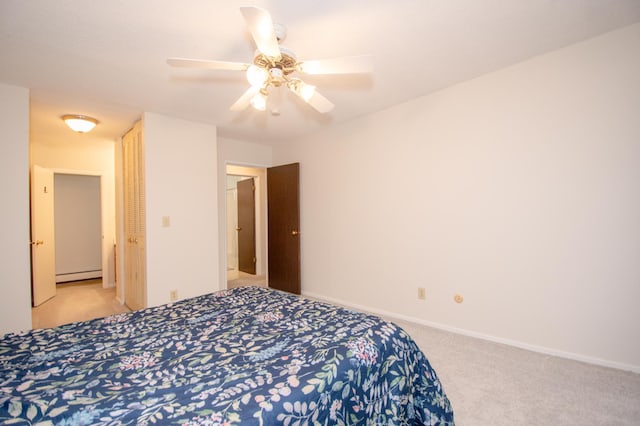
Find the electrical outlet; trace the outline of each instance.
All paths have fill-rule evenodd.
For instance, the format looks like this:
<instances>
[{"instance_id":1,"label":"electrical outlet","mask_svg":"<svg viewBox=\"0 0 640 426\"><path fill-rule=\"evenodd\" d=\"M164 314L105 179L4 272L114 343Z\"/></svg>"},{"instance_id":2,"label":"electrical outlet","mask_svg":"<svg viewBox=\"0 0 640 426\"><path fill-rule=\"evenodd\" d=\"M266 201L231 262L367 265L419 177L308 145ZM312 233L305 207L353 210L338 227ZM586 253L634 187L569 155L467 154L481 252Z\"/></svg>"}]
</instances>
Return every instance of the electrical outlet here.
<instances>
[{"instance_id":1,"label":"electrical outlet","mask_svg":"<svg viewBox=\"0 0 640 426\"><path fill-rule=\"evenodd\" d=\"M421 287L419 287L418 290L418 296L417 294L418 299L423 300L427 299L426 298L426 293L425 288Z\"/></svg>"},{"instance_id":2,"label":"electrical outlet","mask_svg":"<svg viewBox=\"0 0 640 426\"><path fill-rule=\"evenodd\" d=\"M178 291L176 290L171 290L169 296L171 302L179 300L178 299Z\"/></svg>"}]
</instances>

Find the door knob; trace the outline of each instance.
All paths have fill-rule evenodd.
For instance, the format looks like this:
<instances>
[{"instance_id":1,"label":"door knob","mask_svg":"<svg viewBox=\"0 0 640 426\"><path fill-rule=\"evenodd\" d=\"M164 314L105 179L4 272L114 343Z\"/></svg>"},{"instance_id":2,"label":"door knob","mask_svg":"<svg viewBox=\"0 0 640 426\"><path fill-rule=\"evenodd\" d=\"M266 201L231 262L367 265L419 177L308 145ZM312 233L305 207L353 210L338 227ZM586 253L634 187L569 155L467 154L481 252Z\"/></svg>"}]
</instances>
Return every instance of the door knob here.
<instances>
[{"instance_id":1,"label":"door knob","mask_svg":"<svg viewBox=\"0 0 640 426\"><path fill-rule=\"evenodd\" d=\"M299 233L297 230L293 230L291 233L292 236L296 236L300 234Z\"/></svg>"},{"instance_id":2,"label":"door knob","mask_svg":"<svg viewBox=\"0 0 640 426\"><path fill-rule=\"evenodd\" d=\"M241 227L237 227L236 230L236 231L240 231L243 229Z\"/></svg>"}]
</instances>

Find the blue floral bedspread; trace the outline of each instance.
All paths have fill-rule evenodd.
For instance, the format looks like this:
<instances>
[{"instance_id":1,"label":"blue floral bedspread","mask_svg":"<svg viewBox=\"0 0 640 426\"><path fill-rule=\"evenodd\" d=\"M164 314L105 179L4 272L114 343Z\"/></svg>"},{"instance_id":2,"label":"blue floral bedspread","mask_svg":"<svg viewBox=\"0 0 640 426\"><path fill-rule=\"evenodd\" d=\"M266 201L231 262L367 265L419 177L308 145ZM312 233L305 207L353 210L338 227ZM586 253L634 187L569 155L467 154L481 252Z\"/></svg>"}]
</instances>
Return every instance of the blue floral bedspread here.
<instances>
[{"instance_id":1,"label":"blue floral bedspread","mask_svg":"<svg viewBox=\"0 0 640 426\"><path fill-rule=\"evenodd\" d=\"M433 369L413 340L398 326L376 317L264 288L245 287L219 292L145 310L52 328L5 335L0 341L0 424L99 425L160 424L207 425L261 424L306 425L398 425L403 424L454 425L452 408Z\"/></svg>"}]
</instances>

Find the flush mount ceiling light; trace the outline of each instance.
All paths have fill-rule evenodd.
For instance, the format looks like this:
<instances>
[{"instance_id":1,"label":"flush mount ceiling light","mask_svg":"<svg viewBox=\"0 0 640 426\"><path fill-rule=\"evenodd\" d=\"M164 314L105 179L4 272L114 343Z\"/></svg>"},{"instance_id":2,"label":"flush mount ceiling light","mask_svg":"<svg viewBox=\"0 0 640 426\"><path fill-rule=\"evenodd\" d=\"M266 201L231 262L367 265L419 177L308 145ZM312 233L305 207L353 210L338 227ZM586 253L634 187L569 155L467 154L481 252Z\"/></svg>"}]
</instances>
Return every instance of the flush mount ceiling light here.
<instances>
[{"instance_id":1,"label":"flush mount ceiling light","mask_svg":"<svg viewBox=\"0 0 640 426\"><path fill-rule=\"evenodd\" d=\"M328 113L334 108L334 104L318 92L314 86L305 83L299 78L290 76L295 73L312 75L317 74L350 74L369 73L372 69L372 59L370 55L342 57L322 60L298 61L294 53L280 44L286 36L286 28L279 24L274 24L270 15L266 10L251 6L239 8L258 49L252 63L248 63L178 58L169 58L167 61L169 65L177 67L245 71L250 86L246 91L231 107L231 111L241 111L250 105L263 112L266 108L269 91L284 86L320 113Z\"/></svg>"},{"instance_id":2,"label":"flush mount ceiling light","mask_svg":"<svg viewBox=\"0 0 640 426\"><path fill-rule=\"evenodd\" d=\"M70 128L74 131L80 133L85 133L90 131L98 124L98 120L94 118L87 116L82 115L68 114L61 117L62 119L67 125Z\"/></svg>"}]
</instances>

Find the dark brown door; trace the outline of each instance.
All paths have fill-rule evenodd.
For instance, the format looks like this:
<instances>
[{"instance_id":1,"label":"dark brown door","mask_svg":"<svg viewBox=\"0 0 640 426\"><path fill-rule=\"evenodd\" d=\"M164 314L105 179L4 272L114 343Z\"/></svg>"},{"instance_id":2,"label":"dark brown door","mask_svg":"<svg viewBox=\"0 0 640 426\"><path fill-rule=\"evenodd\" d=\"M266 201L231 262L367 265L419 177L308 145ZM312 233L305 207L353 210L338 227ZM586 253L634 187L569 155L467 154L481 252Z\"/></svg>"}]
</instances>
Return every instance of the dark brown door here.
<instances>
[{"instance_id":1,"label":"dark brown door","mask_svg":"<svg viewBox=\"0 0 640 426\"><path fill-rule=\"evenodd\" d=\"M300 259L299 210L299 163L267 168L268 231L268 281L270 287L296 294L300 294L301 284Z\"/></svg>"},{"instance_id":2,"label":"dark brown door","mask_svg":"<svg viewBox=\"0 0 640 426\"><path fill-rule=\"evenodd\" d=\"M238 224L237 230L238 242L238 264L240 271L251 274L256 274L255 239L255 192L254 179L252 178L237 182L237 202Z\"/></svg>"}]
</instances>

